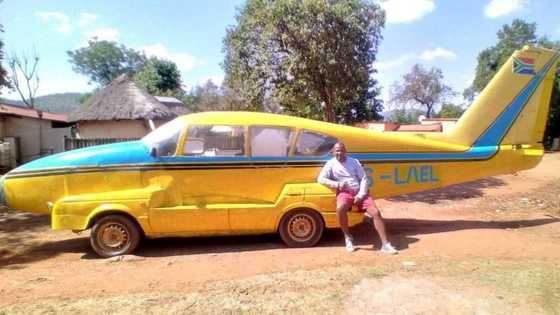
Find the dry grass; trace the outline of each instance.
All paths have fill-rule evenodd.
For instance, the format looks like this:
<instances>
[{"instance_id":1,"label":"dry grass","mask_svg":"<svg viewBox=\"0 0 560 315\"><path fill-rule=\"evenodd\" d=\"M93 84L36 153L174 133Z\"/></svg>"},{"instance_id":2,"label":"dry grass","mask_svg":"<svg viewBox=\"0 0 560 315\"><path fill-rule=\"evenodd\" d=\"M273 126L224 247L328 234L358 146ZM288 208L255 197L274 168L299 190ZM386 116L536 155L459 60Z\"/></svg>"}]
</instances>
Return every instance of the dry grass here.
<instances>
[{"instance_id":1,"label":"dry grass","mask_svg":"<svg viewBox=\"0 0 560 315\"><path fill-rule=\"evenodd\" d=\"M342 302L350 293L351 287L363 278L374 278L383 276L382 270L371 267L346 266L319 270L307 271L303 270L289 273L277 273L252 277L247 279L210 283L194 292L183 293L169 292L160 292L118 296L114 297L100 297L77 300L45 301L36 304L16 305L0 310L0 314L56 314L61 313L100 314L133 314L137 313L174 314L194 313L199 314L270 314L289 313L312 314L337 314Z\"/></svg>"},{"instance_id":2,"label":"dry grass","mask_svg":"<svg viewBox=\"0 0 560 315\"><path fill-rule=\"evenodd\" d=\"M405 267L397 263L383 270L369 266L342 266L309 271L303 270L293 272L266 274L243 279L209 283L194 291L182 292L157 292L106 297L102 296L75 300L57 300L41 301L35 304L13 305L0 310L0 314L100 314L160 313L171 314L303 314L329 314L352 313L359 309L361 313L390 313L395 310L414 314L423 309L429 313L442 311L462 314L471 312L523 314L527 312L541 314L557 314L560 309L560 269L556 262L531 261L496 261L476 259L465 261L455 261L439 258L416 262L415 266Z\"/></svg>"},{"instance_id":3,"label":"dry grass","mask_svg":"<svg viewBox=\"0 0 560 315\"><path fill-rule=\"evenodd\" d=\"M501 196L486 196L479 201L476 206L482 210L495 212L500 215L507 214L519 214L537 211L556 216L560 215L560 180L552 181L536 190L529 191L521 195L512 195L508 194Z\"/></svg>"}]
</instances>

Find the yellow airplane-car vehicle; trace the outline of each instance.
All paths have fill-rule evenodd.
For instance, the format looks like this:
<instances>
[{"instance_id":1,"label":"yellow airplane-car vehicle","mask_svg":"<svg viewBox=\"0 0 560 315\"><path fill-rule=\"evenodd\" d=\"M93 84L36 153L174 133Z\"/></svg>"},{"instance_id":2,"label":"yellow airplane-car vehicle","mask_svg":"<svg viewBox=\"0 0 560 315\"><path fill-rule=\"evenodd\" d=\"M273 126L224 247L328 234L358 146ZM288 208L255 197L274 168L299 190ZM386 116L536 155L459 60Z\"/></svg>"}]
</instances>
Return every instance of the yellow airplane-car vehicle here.
<instances>
[{"instance_id":1,"label":"yellow airplane-car vehicle","mask_svg":"<svg viewBox=\"0 0 560 315\"><path fill-rule=\"evenodd\" d=\"M489 176L514 172L535 166L543 156L542 138L547 117L552 85L559 55L554 51L526 46L510 58L460 119L454 129L444 133L417 133L375 132L364 129L281 115L243 112L209 112L182 116L160 127L139 141L113 144L76 150L50 156L23 165L6 174L0 181L0 201L12 209L51 214L53 229L91 230L91 246L101 257L108 257L133 252L142 237L187 236L278 233L286 244L297 247L312 246L319 241L325 228L337 227L334 191L315 181L335 142L345 142L349 154L362 162L370 179L370 193L377 198L432 189ZM349 222L355 224L361 221L361 214L351 213Z\"/></svg>"}]
</instances>

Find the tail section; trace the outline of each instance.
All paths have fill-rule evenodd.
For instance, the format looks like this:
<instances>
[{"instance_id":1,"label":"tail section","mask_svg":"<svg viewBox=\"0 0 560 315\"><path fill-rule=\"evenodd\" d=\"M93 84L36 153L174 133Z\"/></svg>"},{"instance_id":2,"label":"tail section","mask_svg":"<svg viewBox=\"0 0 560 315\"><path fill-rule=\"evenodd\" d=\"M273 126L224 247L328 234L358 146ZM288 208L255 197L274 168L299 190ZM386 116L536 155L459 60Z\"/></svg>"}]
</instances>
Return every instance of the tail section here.
<instances>
[{"instance_id":1,"label":"tail section","mask_svg":"<svg viewBox=\"0 0 560 315\"><path fill-rule=\"evenodd\" d=\"M476 100L463 115L452 130L446 135L447 140L455 143L477 147L483 147L505 145L527 145L534 146L541 145L548 114L555 72L557 68L560 54L551 50L526 46L521 50L515 52L501 68Z\"/></svg>"}]
</instances>

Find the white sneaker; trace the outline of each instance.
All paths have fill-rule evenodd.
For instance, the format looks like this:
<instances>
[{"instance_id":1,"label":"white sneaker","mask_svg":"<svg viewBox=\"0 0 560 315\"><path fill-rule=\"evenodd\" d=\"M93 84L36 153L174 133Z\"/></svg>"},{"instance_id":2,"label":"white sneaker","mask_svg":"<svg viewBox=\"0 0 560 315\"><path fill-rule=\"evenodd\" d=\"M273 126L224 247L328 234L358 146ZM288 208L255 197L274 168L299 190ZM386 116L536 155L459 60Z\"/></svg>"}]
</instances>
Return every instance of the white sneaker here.
<instances>
[{"instance_id":1,"label":"white sneaker","mask_svg":"<svg viewBox=\"0 0 560 315\"><path fill-rule=\"evenodd\" d=\"M356 250L353 243L353 238L350 236L345 236L345 245L346 249L348 252L352 252Z\"/></svg>"},{"instance_id":2,"label":"white sneaker","mask_svg":"<svg viewBox=\"0 0 560 315\"><path fill-rule=\"evenodd\" d=\"M392 254L396 254L399 252L391 245L392 244L388 242L388 243L383 244L380 250L380 251L384 253L394 255Z\"/></svg>"}]
</instances>

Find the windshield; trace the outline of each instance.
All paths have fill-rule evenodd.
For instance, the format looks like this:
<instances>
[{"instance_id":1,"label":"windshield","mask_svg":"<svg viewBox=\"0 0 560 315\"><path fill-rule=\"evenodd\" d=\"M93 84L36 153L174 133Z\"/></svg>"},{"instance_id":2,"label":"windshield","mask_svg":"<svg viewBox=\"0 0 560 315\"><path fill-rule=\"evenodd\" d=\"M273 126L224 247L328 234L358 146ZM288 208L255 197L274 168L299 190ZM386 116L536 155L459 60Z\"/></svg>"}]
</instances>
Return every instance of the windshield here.
<instances>
[{"instance_id":1,"label":"windshield","mask_svg":"<svg viewBox=\"0 0 560 315\"><path fill-rule=\"evenodd\" d=\"M176 150L177 144L183 125L180 119L175 119L161 126L144 137L142 140L146 146L148 146L150 149L155 147L157 156L170 156L174 155Z\"/></svg>"}]
</instances>

